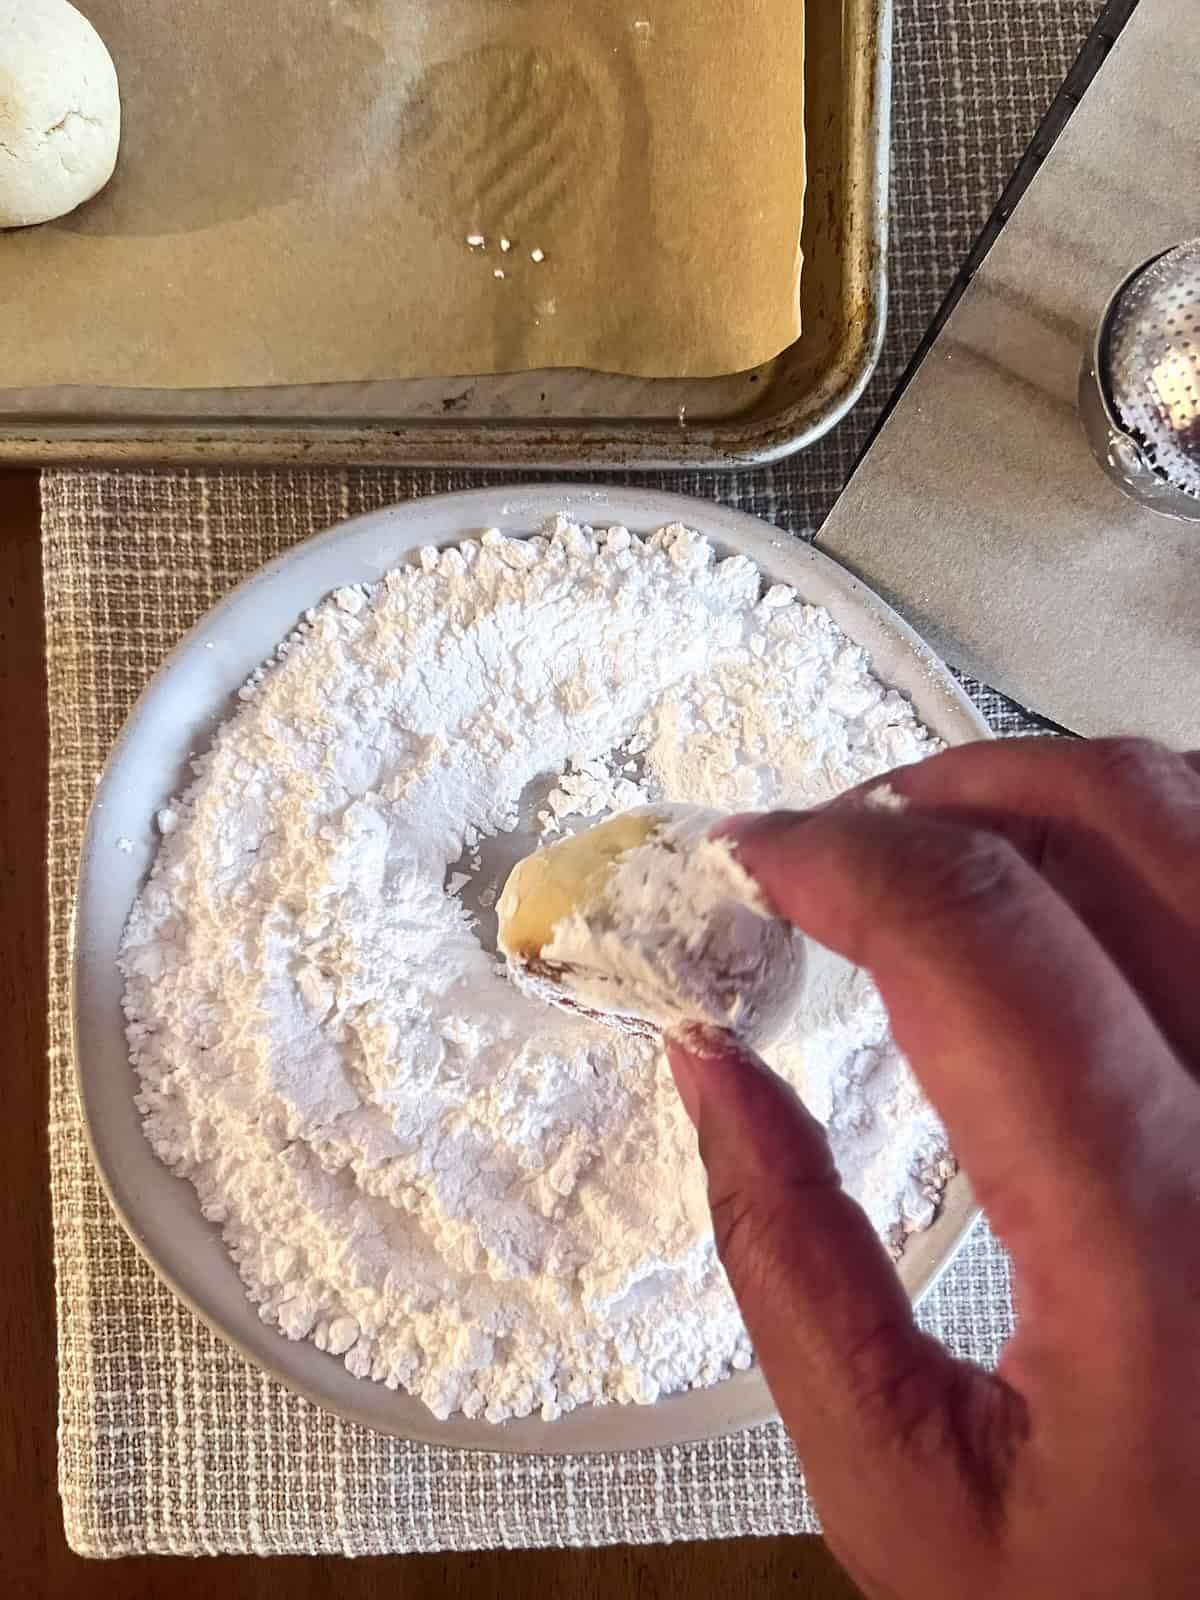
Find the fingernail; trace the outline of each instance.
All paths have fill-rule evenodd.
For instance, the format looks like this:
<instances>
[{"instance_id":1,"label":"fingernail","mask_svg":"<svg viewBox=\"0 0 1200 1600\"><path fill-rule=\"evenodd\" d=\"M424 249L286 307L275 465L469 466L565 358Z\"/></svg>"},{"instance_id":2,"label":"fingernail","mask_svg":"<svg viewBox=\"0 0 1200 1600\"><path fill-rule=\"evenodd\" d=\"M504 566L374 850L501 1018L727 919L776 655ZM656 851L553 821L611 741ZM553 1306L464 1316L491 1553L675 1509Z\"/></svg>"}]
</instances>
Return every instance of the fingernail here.
<instances>
[{"instance_id":1,"label":"fingernail","mask_svg":"<svg viewBox=\"0 0 1200 1600\"><path fill-rule=\"evenodd\" d=\"M730 1065L756 1071L769 1070L751 1047L726 1029L714 1025L696 1023L690 1024L667 1036L666 1043L674 1048L675 1053L693 1063L703 1072L715 1067L729 1069Z\"/></svg>"},{"instance_id":2,"label":"fingernail","mask_svg":"<svg viewBox=\"0 0 1200 1600\"><path fill-rule=\"evenodd\" d=\"M667 1054L678 1093L690 1120L698 1127L709 1084L725 1075L747 1069L756 1070L761 1067L757 1057L728 1031L712 1025L690 1024L666 1036Z\"/></svg>"},{"instance_id":3,"label":"fingernail","mask_svg":"<svg viewBox=\"0 0 1200 1600\"><path fill-rule=\"evenodd\" d=\"M668 1036L668 1042L675 1044L690 1055L705 1058L710 1058L727 1054L734 1045L733 1035L714 1025L699 1023L689 1023Z\"/></svg>"}]
</instances>

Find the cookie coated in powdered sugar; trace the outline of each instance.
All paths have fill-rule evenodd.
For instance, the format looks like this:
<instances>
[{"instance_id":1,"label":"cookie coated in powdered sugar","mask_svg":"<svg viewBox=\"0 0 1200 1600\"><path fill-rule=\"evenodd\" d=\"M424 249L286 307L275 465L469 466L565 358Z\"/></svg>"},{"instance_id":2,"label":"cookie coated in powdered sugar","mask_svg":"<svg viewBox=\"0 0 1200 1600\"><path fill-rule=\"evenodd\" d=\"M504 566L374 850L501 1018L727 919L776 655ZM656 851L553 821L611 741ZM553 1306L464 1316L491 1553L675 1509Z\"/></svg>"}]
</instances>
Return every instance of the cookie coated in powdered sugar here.
<instances>
[{"instance_id":1,"label":"cookie coated in powdered sugar","mask_svg":"<svg viewBox=\"0 0 1200 1600\"><path fill-rule=\"evenodd\" d=\"M616 820L540 851L519 865L499 899L499 940L512 980L548 1002L608 1018L614 1026L664 1035L695 1026L724 1029L752 1046L764 1047L781 1034L801 1003L805 956L804 937L769 910L757 885L737 861L730 841L710 836L724 813L707 808L671 802L622 812ZM573 878L565 906L560 907L561 885L554 894L552 920L535 955L513 946L506 912L520 918L538 901L537 888L525 875L578 857L582 846L589 869L583 885ZM607 837L618 851L599 872L592 865L597 841ZM611 830L628 826L652 830L641 842L629 846L623 834L615 840Z\"/></svg>"},{"instance_id":2,"label":"cookie coated in powdered sugar","mask_svg":"<svg viewBox=\"0 0 1200 1600\"><path fill-rule=\"evenodd\" d=\"M161 1159L194 1184L266 1322L342 1357L351 1372L412 1391L438 1415L555 1416L584 1402L635 1401L717 1381L753 1357L714 1250L696 1144L657 1042L545 1006L510 983L461 898L463 857L514 826L528 785L546 783L545 831L631 805L680 800L722 811L813 804L937 748L903 697L885 688L826 613L763 581L748 559L719 559L705 539L676 524L642 539L621 528L594 531L562 519L527 541L492 532L325 599L248 684L181 797L161 814L162 848L128 924L122 954L128 1034L146 1132ZM846 1183L893 1245L930 1219L946 1162L944 1133L891 1039L881 1001L866 975L815 948L801 1011L766 1054L826 1124Z\"/></svg>"}]
</instances>

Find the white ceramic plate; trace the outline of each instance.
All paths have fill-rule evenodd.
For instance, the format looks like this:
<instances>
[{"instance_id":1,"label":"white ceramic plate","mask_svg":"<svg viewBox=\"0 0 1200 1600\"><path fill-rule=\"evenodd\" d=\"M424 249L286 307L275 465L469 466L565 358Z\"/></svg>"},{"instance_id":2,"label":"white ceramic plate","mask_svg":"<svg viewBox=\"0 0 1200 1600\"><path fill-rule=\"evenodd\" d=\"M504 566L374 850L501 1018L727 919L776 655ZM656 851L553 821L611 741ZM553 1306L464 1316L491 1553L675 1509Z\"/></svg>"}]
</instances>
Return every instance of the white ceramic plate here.
<instances>
[{"instance_id":1,"label":"white ceramic plate","mask_svg":"<svg viewBox=\"0 0 1200 1600\"><path fill-rule=\"evenodd\" d=\"M337 586L374 581L421 546L450 544L494 526L512 534L531 533L561 510L597 526L620 522L643 534L676 519L705 534L723 553L741 552L756 562L768 580L793 585L807 600L826 606L847 634L870 651L877 675L910 697L921 720L950 745L989 736L987 725L941 663L894 612L847 572L815 550L743 514L701 501L646 490L562 485L485 490L413 501L362 516L307 541L253 575L202 619L165 662L134 708L102 774L84 841L74 928L73 999L78 1083L92 1150L111 1201L134 1242L163 1279L210 1327L280 1381L344 1416L383 1431L439 1444L527 1452L605 1451L688 1441L759 1423L775 1414L766 1386L757 1370L736 1374L716 1386L664 1398L651 1405L587 1406L553 1423L531 1418L499 1425L459 1417L440 1423L418 1399L349 1374L340 1360L261 1322L215 1227L202 1217L194 1189L159 1163L142 1132L123 1029L118 951L124 923L157 849L154 814L188 783L188 754L201 749L233 708L235 692L309 608ZM914 1301L924 1295L964 1242L977 1214L969 1188L962 1176L953 1179L935 1224L910 1242L899 1271Z\"/></svg>"}]
</instances>

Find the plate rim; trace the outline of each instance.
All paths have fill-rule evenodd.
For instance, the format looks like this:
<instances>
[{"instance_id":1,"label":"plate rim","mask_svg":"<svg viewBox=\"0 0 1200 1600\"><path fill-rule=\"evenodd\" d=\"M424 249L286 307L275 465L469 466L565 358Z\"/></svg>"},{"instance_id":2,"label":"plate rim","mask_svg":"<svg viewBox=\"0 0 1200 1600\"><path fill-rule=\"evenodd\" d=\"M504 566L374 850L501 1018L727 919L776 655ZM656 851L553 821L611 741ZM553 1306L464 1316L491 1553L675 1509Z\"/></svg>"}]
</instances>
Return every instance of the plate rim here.
<instances>
[{"instance_id":1,"label":"plate rim","mask_svg":"<svg viewBox=\"0 0 1200 1600\"><path fill-rule=\"evenodd\" d=\"M671 492L622 486L551 483L502 485L424 497L370 510L307 537L257 569L197 619L156 670L130 710L102 769L83 833L69 939L73 1069L87 1141L100 1181L124 1230L158 1278L226 1345L296 1394L375 1431L443 1447L536 1455L583 1455L700 1442L778 1418L760 1368L733 1374L716 1385L662 1397L651 1405L588 1405L548 1423L536 1415L499 1424L456 1416L440 1422L419 1398L349 1374L341 1360L260 1321L217 1225L202 1217L193 1185L162 1164L143 1133L118 997L115 1017L95 992L116 977L115 949L94 949L95 903L105 881L121 868L134 887L119 913L121 929L157 849L157 837L115 859L105 807L119 801L123 770L170 686L219 631L287 573L292 587L309 566L346 561L363 540L399 534L404 547L384 546L369 561L375 576L412 559L423 545L449 546L491 525L529 537L558 513L600 526L621 522L642 533L675 521L696 529L723 552L748 555L768 582L789 582L809 602L826 606L854 644L864 643L837 613L857 609L893 650L931 699L919 715L982 739L995 735L933 650L868 586L808 542L735 508ZM951 1179L934 1225L911 1238L899 1269L915 1306L920 1303L963 1249L980 1215L969 1182L961 1170ZM115 1133L111 1087L97 1065L102 1047L111 1055L115 1025L123 1068L129 1089L116 1099L137 1126L131 1173L120 1155L129 1135ZM166 1260L159 1229L148 1221L141 1186L172 1194L192 1219ZM243 1313L231 1324L194 1285L210 1271L235 1282ZM339 585L370 580L348 572L291 610L292 623ZM230 700L246 670L202 720L217 725L231 714ZM249 651L252 667L268 659L287 627ZM144 809L146 823L178 787L171 785ZM181 1267L180 1254L199 1229L197 1259ZM108 1042L99 1044L97 1009L108 1010ZM217 675L232 679L233 667L217 661Z\"/></svg>"}]
</instances>

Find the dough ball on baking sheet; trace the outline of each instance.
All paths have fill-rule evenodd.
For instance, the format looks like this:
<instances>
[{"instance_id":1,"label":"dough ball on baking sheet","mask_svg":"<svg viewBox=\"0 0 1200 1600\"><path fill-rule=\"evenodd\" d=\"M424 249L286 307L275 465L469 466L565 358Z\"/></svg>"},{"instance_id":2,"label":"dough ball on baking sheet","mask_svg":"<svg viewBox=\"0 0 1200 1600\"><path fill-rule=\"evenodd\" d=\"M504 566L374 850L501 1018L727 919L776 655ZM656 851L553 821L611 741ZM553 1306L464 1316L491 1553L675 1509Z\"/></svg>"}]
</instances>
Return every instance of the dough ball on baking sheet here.
<instances>
[{"instance_id":1,"label":"dough ball on baking sheet","mask_svg":"<svg viewBox=\"0 0 1200 1600\"><path fill-rule=\"evenodd\" d=\"M120 135L120 103L116 70L106 47L91 23L67 0L0 0L0 227L9 228L42 223L67 214L96 194L109 180L116 164Z\"/></svg>"}]
</instances>

